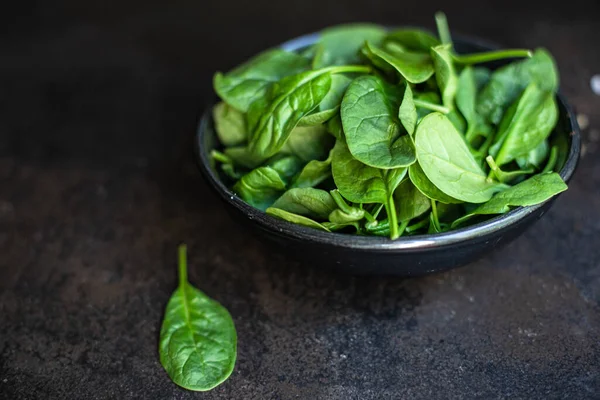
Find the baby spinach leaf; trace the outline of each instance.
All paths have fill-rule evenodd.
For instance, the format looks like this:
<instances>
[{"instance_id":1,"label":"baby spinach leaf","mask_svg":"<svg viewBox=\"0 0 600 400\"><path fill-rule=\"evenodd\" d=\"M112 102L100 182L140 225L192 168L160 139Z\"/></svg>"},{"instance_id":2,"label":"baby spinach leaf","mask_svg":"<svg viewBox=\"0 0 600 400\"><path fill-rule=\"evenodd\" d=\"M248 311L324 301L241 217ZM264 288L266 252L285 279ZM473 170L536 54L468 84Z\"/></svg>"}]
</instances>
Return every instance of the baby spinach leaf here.
<instances>
[{"instance_id":1,"label":"baby spinach leaf","mask_svg":"<svg viewBox=\"0 0 600 400\"><path fill-rule=\"evenodd\" d=\"M352 80L351 78L344 75L332 75L332 83L329 91L315 110L301 119L299 123L300 126L311 126L323 124L339 112L341 102L345 92Z\"/></svg>"},{"instance_id":2,"label":"baby spinach leaf","mask_svg":"<svg viewBox=\"0 0 600 400\"><path fill-rule=\"evenodd\" d=\"M389 33L385 39L385 43L390 42L397 43L409 50L428 53L431 47L439 45L440 43L438 39L426 31L415 29L398 29Z\"/></svg>"},{"instance_id":3,"label":"baby spinach leaf","mask_svg":"<svg viewBox=\"0 0 600 400\"><path fill-rule=\"evenodd\" d=\"M297 175L303 167L303 162L298 157L294 156L276 156L270 160L267 165L276 171L279 175L286 183L291 181L293 177Z\"/></svg>"},{"instance_id":4,"label":"baby spinach leaf","mask_svg":"<svg viewBox=\"0 0 600 400\"><path fill-rule=\"evenodd\" d=\"M281 149L292 131L303 117L315 109L329 92L331 85L331 75L335 73L356 72L367 72L369 67L357 66L339 66L304 72L299 74L284 78L275 85L267 96L252 103L248 112L247 118L250 134L249 148L259 156L271 156Z\"/></svg>"},{"instance_id":5,"label":"baby spinach leaf","mask_svg":"<svg viewBox=\"0 0 600 400\"><path fill-rule=\"evenodd\" d=\"M496 163L500 166L527 154L538 146L549 136L558 119L558 112L553 93L539 89L535 83L530 83L516 102L509 108L500 125L494 144L490 147L490 153L496 158Z\"/></svg>"},{"instance_id":6,"label":"baby spinach leaf","mask_svg":"<svg viewBox=\"0 0 600 400\"><path fill-rule=\"evenodd\" d=\"M234 192L238 194L238 196L251 205L263 211L277 200L278 197L285 191L286 185L276 170L268 166L264 166L253 170L242 177L233 187Z\"/></svg>"},{"instance_id":7,"label":"baby spinach leaf","mask_svg":"<svg viewBox=\"0 0 600 400\"><path fill-rule=\"evenodd\" d=\"M247 132L244 114L223 102L219 102L213 109L213 117L215 129L220 142L225 146L235 146L244 143L247 139Z\"/></svg>"},{"instance_id":8,"label":"baby spinach leaf","mask_svg":"<svg viewBox=\"0 0 600 400\"><path fill-rule=\"evenodd\" d=\"M462 201L453 198L447 195L436 187L427 177L423 171L419 163L418 162L413 164L409 167L409 178L416 188L427 197L442 203L450 204L453 203L462 203Z\"/></svg>"},{"instance_id":9,"label":"baby spinach leaf","mask_svg":"<svg viewBox=\"0 0 600 400\"><path fill-rule=\"evenodd\" d=\"M326 228L333 232L336 232L350 227L354 228L354 229L357 233L360 232L360 226L359 222L353 221L351 222L342 223L330 222L323 222L322 225ZM388 234L386 235L389 235L389 231L388 229Z\"/></svg>"},{"instance_id":10,"label":"baby spinach leaf","mask_svg":"<svg viewBox=\"0 0 600 400\"><path fill-rule=\"evenodd\" d=\"M266 157L258 156L251 151L247 146L236 146L232 147L227 147L224 149L224 153L232 162L236 166L240 166L247 169L253 169L259 166L265 162L267 158Z\"/></svg>"},{"instance_id":11,"label":"baby spinach leaf","mask_svg":"<svg viewBox=\"0 0 600 400\"><path fill-rule=\"evenodd\" d=\"M330 230L322 224L319 223L309 218L276 208L272 207L266 208L266 213L270 215L289 222L320 230L329 232Z\"/></svg>"},{"instance_id":12,"label":"baby spinach leaf","mask_svg":"<svg viewBox=\"0 0 600 400\"><path fill-rule=\"evenodd\" d=\"M415 160L414 145L409 135L402 134L398 117L401 95L398 88L387 83L380 78L373 76L361 76L353 81L346 92L341 106L341 117L346 140L351 153L358 160L373 167L388 169L411 165Z\"/></svg>"},{"instance_id":13,"label":"baby spinach leaf","mask_svg":"<svg viewBox=\"0 0 600 400\"><path fill-rule=\"evenodd\" d=\"M219 72L215 74L213 83L216 92L226 103L243 112L247 112L251 103L264 95L271 84L280 80L281 78L307 70L310 66L310 60L297 54L279 49L272 49L260 54L234 69L225 75Z\"/></svg>"},{"instance_id":14,"label":"baby spinach leaf","mask_svg":"<svg viewBox=\"0 0 600 400\"><path fill-rule=\"evenodd\" d=\"M296 127L290 134L288 139L282 147L279 153L294 155L305 162L313 160L320 160L326 157L333 146L335 142L334 138L327 132L324 126L320 125L319 126L301 127Z\"/></svg>"},{"instance_id":15,"label":"baby spinach leaf","mask_svg":"<svg viewBox=\"0 0 600 400\"><path fill-rule=\"evenodd\" d=\"M483 203L490 199L494 193L506 187L487 179L486 175L472 155L469 149L460 134L442 113L432 113L423 118L417 128L415 136L415 142L418 161L425 174L433 184L446 194L459 200L474 203Z\"/></svg>"},{"instance_id":16,"label":"baby spinach leaf","mask_svg":"<svg viewBox=\"0 0 600 400\"><path fill-rule=\"evenodd\" d=\"M510 211L511 207L522 206L532 206L544 202L557 194L567 190L567 186L562 179L557 173L542 173L534 176L493 196L489 201L481 205L470 213L454 222L451 227L459 226L466 221L476 215L491 214L502 214Z\"/></svg>"},{"instance_id":17,"label":"baby spinach leaf","mask_svg":"<svg viewBox=\"0 0 600 400\"><path fill-rule=\"evenodd\" d=\"M465 135L467 142L470 143L478 136L482 136L487 137L491 132L491 127L488 126L483 118L477 113L476 108L478 88L475 71L472 67L465 67L459 77L456 95L456 104L466 121L468 128Z\"/></svg>"},{"instance_id":18,"label":"baby spinach leaf","mask_svg":"<svg viewBox=\"0 0 600 400\"><path fill-rule=\"evenodd\" d=\"M420 216L429 210L431 206L430 199L423 195L413 184L410 180L404 180L394 192L394 199L397 211L398 211L398 222L410 221L412 219Z\"/></svg>"},{"instance_id":19,"label":"baby spinach leaf","mask_svg":"<svg viewBox=\"0 0 600 400\"><path fill-rule=\"evenodd\" d=\"M331 196L329 192L320 189L308 188L292 188L284 193L282 196L273 203L272 207L303 216L318 220L327 220L330 213L337 209L337 205Z\"/></svg>"},{"instance_id":20,"label":"baby spinach leaf","mask_svg":"<svg viewBox=\"0 0 600 400\"><path fill-rule=\"evenodd\" d=\"M398 116L402 124L409 134L413 136L416 126L418 117L412 91L408 83L405 88L404 94L399 110Z\"/></svg>"},{"instance_id":21,"label":"baby spinach leaf","mask_svg":"<svg viewBox=\"0 0 600 400\"><path fill-rule=\"evenodd\" d=\"M364 44L369 53L379 58L384 61L392 67L407 81L411 83L420 83L424 82L434 74L434 70L431 58L428 53L420 53L405 51L397 51L393 53L382 49L368 42Z\"/></svg>"},{"instance_id":22,"label":"baby spinach leaf","mask_svg":"<svg viewBox=\"0 0 600 400\"><path fill-rule=\"evenodd\" d=\"M386 32L384 28L380 26L371 24L347 24L323 30L317 43L317 52L313 64L314 69L335 65L343 65L352 64L360 62L359 51L365 41L371 41L375 43L379 43L384 39Z\"/></svg>"},{"instance_id":23,"label":"baby spinach leaf","mask_svg":"<svg viewBox=\"0 0 600 400\"><path fill-rule=\"evenodd\" d=\"M530 83L535 83L542 91L557 92L559 82L557 68L552 57L546 50L537 49L531 58L509 64L493 72L488 83L484 87L478 100L477 111L489 122L497 125L501 120L506 110L519 96Z\"/></svg>"},{"instance_id":24,"label":"baby spinach leaf","mask_svg":"<svg viewBox=\"0 0 600 400\"><path fill-rule=\"evenodd\" d=\"M542 172L543 173L553 172L556 168L558 160L558 145L557 147L556 145L551 148L549 157L547 163Z\"/></svg>"},{"instance_id":25,"label":"baby spinach leaf","mask_svg":"<svg viewBox=\"0 0 600 400\"><path fill-rule=\"evenodd\" d=\"M314 187L331 177L331 151L330 154L326 160L322 161L316 160L312 160L306 164L298 176L294 180L291 186L300 188L307 187Z\"/></svg>"},{"instance_id":26,"label":"baby spinach leaf","mask_svg":"<svg viewBox=\"0 0 600 400\"><path fill-rule=\"evenodd\" d=\"M516 161L520 168L525 169L532 166L537 169L541 168L544 162L548 157L550 151L550 147L548 141L544 140L534 149L528 152L526 155L516 158Z\"/></svg>"},{"instance_id":27,"label":"baby spinach leaf","mask_svg":"<svg viewBox=\"0 0 600 400\"><path fill-rule=\"evenodd\" d=\"M434 47L431 50L435 72L435 77L442 96L442 101L444 106L452 110L454 107L454 100L458 86L458 78L455 72L452 57L451 48L452 50L451 44L446 44Z\"/></svg>"},{"instance_id":28,"label":"baby spinach leaf","mask_svg":"<svg viewBox=\"0 0 600 400\"><path fill-rule=\"evenodd\" d=\"M237 336L234 323L228 311L220 304L189 284L187 277L186 246L182 244L179 248L179 285L168 302L161 328L159 346L160 362L172 380L178 385L189 390L202 391L210 390L224 382L231 374L235 365L237 349Z\"/></svg>"}]
</instances>

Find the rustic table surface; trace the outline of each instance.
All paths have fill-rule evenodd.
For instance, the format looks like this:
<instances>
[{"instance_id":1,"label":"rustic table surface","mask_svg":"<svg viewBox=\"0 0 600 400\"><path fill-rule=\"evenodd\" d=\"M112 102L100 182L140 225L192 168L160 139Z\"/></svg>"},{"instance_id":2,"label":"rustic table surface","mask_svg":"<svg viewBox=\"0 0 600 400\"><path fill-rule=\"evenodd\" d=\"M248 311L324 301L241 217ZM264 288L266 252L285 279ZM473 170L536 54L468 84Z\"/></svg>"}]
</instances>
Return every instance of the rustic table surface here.
<instances>
[{"instance_id":1,"label":"rustic table surface","mask_svg":"<svg viewBox=\"0 0 600 400\"><path fill-rule=\"evenodd\" d=\"M549 398L600 399L600 97L590 89L590 77L600 72L600 8L597 1L571 0L566 7L554 7L547 2L507 0L493 8L484 2L455 1L451 8L444 2L352 1L122 1L86 2L66 0L51 2L15 2L0 14L0 399L370 399ZM547 47L558 59L563 91L576 108L583 126L583 158L568 191L555 203L554 208L516 242L464 268L420 279L355 278L320 270L278 256L230 220L195 168L192 153L193 134L199 113L212 96L211 77L216 69L227 69L268 46L330 24L359 20L433 27L433 12L446 5L452 31L483 37L510 47ZM176 284L176 245L183 240L190 246L190 280L231 310L239 335L238 363L230 380L210 393L198 394L180 389L169 380L158 361L157 340L163 309Z\"/></svg>"}]
</instances>

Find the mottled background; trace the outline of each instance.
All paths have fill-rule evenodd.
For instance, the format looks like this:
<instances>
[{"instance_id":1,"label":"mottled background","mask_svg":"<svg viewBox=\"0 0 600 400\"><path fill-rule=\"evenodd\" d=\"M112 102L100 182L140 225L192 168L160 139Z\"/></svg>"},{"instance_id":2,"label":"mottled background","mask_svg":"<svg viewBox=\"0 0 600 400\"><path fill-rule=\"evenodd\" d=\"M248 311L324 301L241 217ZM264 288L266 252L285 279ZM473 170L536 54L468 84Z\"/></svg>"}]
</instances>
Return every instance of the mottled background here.
<instances>
[{"instance_id":1,"label":"mottled background","mask_svg":"<svg viewBox=\"0 0 600 400\"><path fill-rule=\"evenodd\" d=\"M478 398L547 399L551 398L600 399L600 97L590 90L590 77L600 72L600 6L597 0L572 0L555 5L547 1L416 1L211 1L205 0L135 1L25 1L5 3L0 14L0 399L441 399ZM445 274L411 280L350 277L319 270L277 256L227 218L224 209L199 176L191 156L195 121L212 96L211 75L217 69L226 70L258 51L292 37L336 23L358 21L433 26L433 12L444 8L454 32L483 37L511 47L546 47L556 56L562 76L562 89L578 111L583 127L584 156L570 187L548 214L518 241L476 263ZM175 247L182 240L190 246L190 281L224 304L233 315L239 334L239 358L231 379L210 393L186 392L172 384L158 362L157 337L164 306L176 284Z\"/></svg>"}]
</instances>

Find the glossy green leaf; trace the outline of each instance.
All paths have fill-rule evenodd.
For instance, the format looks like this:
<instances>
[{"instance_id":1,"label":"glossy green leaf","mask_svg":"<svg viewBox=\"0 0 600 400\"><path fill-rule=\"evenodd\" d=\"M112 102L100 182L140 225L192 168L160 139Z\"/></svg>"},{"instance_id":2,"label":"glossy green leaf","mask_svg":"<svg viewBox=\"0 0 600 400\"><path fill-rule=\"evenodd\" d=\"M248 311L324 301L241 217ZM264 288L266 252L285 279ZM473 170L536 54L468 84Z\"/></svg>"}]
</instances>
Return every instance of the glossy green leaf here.
<instances>
[{"instance_id":1,"label":"glossy green leaf","mask_svg":"<svg viewBox=\"0 0 600 400\"><path fill-rule=\"evenodd\" d=\"M465 135L467 142L471 143L477 136L483 136L485 137L491 133L491 129L486 123L484 119L477 113L476 109L478 90L478 84L476 76L475 69L471 67L465 67L459 76L457 92L456 93L456 104L462 115L466 120L468 128Z\"/></svg>"},{"instance_id":2,"label":"glossy green leaf","mask_svg":"<svg viewBox=\"0 0 600 400\"><path fill-rule=\"evenodd\" d=\"M317 43L317 52L313 64L313 68L321 68L334 65L343 65L360 63L359 51L365 41L370 41L376 43L380 43L386 35L385 29L381 26L370 24L348 24L326 29L321 32L320 37Z\"/></svg>"},{"instance_id":3,"label":"glossy green leaf","mask_svg":"<svg viewBox=\"0 0 600 400\"><path fill-rule=\"evenodd\" d=\"M420 216L430 209L430 199L424 195L415 187L411 181L407 179L402 182L394 192L394 199L398 215L398 221L401 222L407 221Z\"/></svg>"},{"instance_id":4,"label":"glossy green leaf","mask_svg":"<svg viewBox=\"0 0 600 400\"><path fill-rule=\"evenodd\" d=\"M537 147L526 154L526 155L516 158L516 161L520 168L524 169L532 166L539 170L543 166L545 161L548 157L550 150L550 146L547 140L543 140Z\"/></svg>"},{"instance_id":5,"label":"glossy green leaf","mask_svg":"<svg viewBox=\"0 0 600 400\"><path fill-rule=\"evenodd\" d=\"M334 116L339 113L340 105L346 90L352 80L350 77L338 74L332 76L332 83L329 91L315 110L301 119L299 123L300 126L311 126L323 124Z\"/></svg>"},{"instance_id":6,"label":"glossy green leaf","mask_svg":"<svg viewBox=\"0 0 600 400\"><path fill-rule=\"evenodd\" d=\"M160 333L159 347L160 361L170 378L178 385L189 390L204 391L212 389L225 381L231 374L235 365L237 349L237 336L234 323L228 311L220 304L189 284L187 279L186 248L182 245L179 249L179 285L171 297L167 305Z\"/></svg>"},{"instance_id":7,"label":"glossy green leaf","mask_svg":"<svg viewBox=\"0 0 600 400\"><path fill-rule=\"evenodd\" d=\"M236 146L232 147L226 147L224 150L224 154L229 157L235 166L240 166L246 169L253 169L259 166L265 162L267 158L266 157L258 156L251 151L247 146Z\"/></svg>"},{"instance_id":8,"label":"glossy green leaf","mask_svg":"<svg viewBox=\"0 0 600 400\"><path fill-rule=\"evenodd\" d=\"M306 162L313 160L321 160L325 158L335 143L335 139L327 132L324 126L320 125L319 126L301 127L296 127L290 134L288 139L282 147L279 153L286 154L290 154L295 156Z\"/></svg>"},{"instance_id":9,"label":"glossy green leaf","mask_svg":"<svg viewBox=\"0 0 600 400\"><path fill-rule=\"evenodd\" d=\"M320 189L308 188L292 188L284 193L272 206L272 207L296 214L311 218L317 220L327 220L330 213L337 209L337 206L329 192Z\"/></svg>"},{"instance_id":10,"label":"glossy green leaf","mask_svg":"<svg viewBox=\"0 0 600 400\"><path fill-rule=\"evenodd\" d=\"M268 162L267 166L268 166L275 170L279 175L286 183L291 181L302 169L304 164L302 160L295 156L276 156Z\"/></svg>"},{"instance_id":11,"label":"glossy green leaf","mask_svg":"<svg viewBox=\"0 0 600 400\"><path fill-rule=\"evenodd\" d=\"M451 44L446 44L431 48L431 54L435 71L436 80L442 96L443 105L450 109L454 109L454 100L458 86L458 78L455 71L452 58Z\"/></svg>"},{"instance_id":12,"label":"glossy green leaf","mask_svg":"<svg viewBox=\"0 0 600 400\"><path fill-rule=\"evenodd\" d=\"M418 116L417 111L413 97L413 94L410 85L406 85L403 98L400 107L398 116L400 121L409 134L413 135L416 127Z\"/></svg>"},{"instance_id":13,"label":"glossy green leaf","mask_svg":"<svg viewBox=\"0 0 600 400\"><path fill-rule=\"evenodd\" d=\"M299 175L295 178L291 186L300 188L307 187L315 187L332 176L331 171L331 152L327 159L323 161L313 160L307 163L301 171Z\"/></svg>"},{"instance_id":14,"label":"glossy green leaf","mask_svg":"<svg viewBox=\"0 0 600 400\"><path fill-rule=\"evenodd\" d=\"M483 204L467 215L459 219L453 223L453 227L460 225L475 215L494 214L502 214L510 211L511 207L522 206L532 206L544 202L557 194L567 190L567 186L562 179L557 173L545 173L536 175L518 184L495 195L487 202Z\"/></svg>"},{"instance_id":15,"label":"glossy green leaf","mask_svg":"<svg viewBox=\"0 0 600 400\"><path fill-rule=\"evenodd\" d=\"M215 129L220 142L225 146L235 146L244 143L247 139L247 132L244 114L223 102L219 102L213 109L213 117Z\"/></svg>"},{"instance_id":16,"label":"glossy green leaf","mask_svg":"<svg viewBox=\"0 0 600 400\"><path fill-rule=\"evenodd\" d=\"M233 187L234 192L245 201L251 205L263 211L271 205L285 191L286 185L284 181L276 170L270 167L260 167L251 171L242 177Z\"/></svg>"},{"instance_id":17,"label":"glossy green leaf","mask_svg":"<svg viewBox=\"0 0 600 400\"><path fill-rule=\"evenodd\" d=\"M398 112L401 101L401 94L398 87L393 86L375 76L363 76L354 80L347 90L342 103L341 112L341 117L346 140L351 153L356 159L369 166L388 169L411 165L415 160L414 146L409 135L403 134L398 116Z\"/></svg>"},{"instance_id":18,"label":"glossy green leaf","mask_svg":"<svg viewBox=\"0 0 600 400\"><path fill-rule=\"evenodd\" d=\"M226 74L216 73L213 82L215 90L222 100L241 112L247 112L251 103L265 95L270 85L284 77L306 71L310 66L310 60L297 54L279 49L273 49L260 54Z\"/></svg>"},{"instance_id":19,"label":"glossy green leaf","mask_svg":"<svg viewBox=\"0 0 600 400\"><path fill-rule=\"evenodd\" d=\"M552 57L546 50L538 49L531 58L509 64L493 72L489 81L483 89L477 105L478 113L489 122L496 124L500 122L506 110L519 96L530 83L535 83L542 91L556 92L559 84L557 68Z\"/></svg>"},{"instance_id":20,"label":"glossy green leaf","mask_svg":"<svg viewBox=\"0 0 600 400\"><path fill-rule=\"evenodd\" d=\"M439 45L440 43L438 39L426 31L415 29L398 29L389 33L385 38L385 42L392 42L397 43L409 50L428 53L431 47Z\"/></svg>"},{"instance_id":21,"label":"glossy green leaf","mask_svg":"<svg viewBox=\"0 0 600 400\"><path fill-rule=\"evenodd\" d=\"M418 125L415 136L415 142L418 161L425 174L434 185L447 195L462 201L474 203L482 203L490 199L494 193L505 187L487 179L486 175L472 155L469 149L460 134L443 114L437 112L427 115Z\"/></svg>"},{"instance_id":22,"label":"glossy green leaf","mask_svg":"<svg viewBox=\"0 0 600 400\"><path fill-rule=\"evenodd\" d=\"M434 74L434 69L430 55L426 53L419 53L407 51L399 51L392 53L367 42L365 45L369 52L384 61L392 67L405 79L409 82L415 84L424 82Z\"/></svg>"},{"instance_id":23,"label":"glossy green leaf","mask_svg":"<svg viewBox=\"0 0 600 400\"><path fill-rule=\"evenodd\" d=\"M276 208L271 207L266 209L266 213L270 215L289 222L308 227L329 232L330 230L322 224L319 223L309 218Z\"/></svg>"},{"instance_id":24,"label":"glossy green leaf","mask_svg":"<svg viewBox=\"0 0 600 400\"><path fill-rule=\"evenodd\" d=\"M349 222L342 223L330 222L323 222L322 225L326 228L333 232L335 232L343 230L351 227L356 232L360 232L360 226L359 222L353 221ZM389 229L387 235L389 236Z\"/></svg>"},{"instance_id":25,"label":"glossy green leaf","mask_svg":"<svg viewBox=\"0 0 600 400\"><path fill-rule=\"evenodd\" d=\"M409 167L409 177L412 183L428 198L443 203L449 204L460 203L463 201L452 198L437 188L424 173L418 161Z\"/></svg>"}]
</instances>

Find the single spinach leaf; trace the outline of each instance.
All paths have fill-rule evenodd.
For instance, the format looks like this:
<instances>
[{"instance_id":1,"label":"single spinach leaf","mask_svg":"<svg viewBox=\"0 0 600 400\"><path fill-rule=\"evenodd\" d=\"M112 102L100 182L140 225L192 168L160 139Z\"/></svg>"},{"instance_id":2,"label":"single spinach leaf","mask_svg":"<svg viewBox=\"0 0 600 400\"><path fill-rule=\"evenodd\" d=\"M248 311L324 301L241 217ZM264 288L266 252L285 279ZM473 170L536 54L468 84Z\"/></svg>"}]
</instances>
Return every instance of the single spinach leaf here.
<instances>
[{"instance_id":1,"label":"single spinach leaf","mask_svg":"<svg viewBox=\"0 0 600 400\"><path fill-rule=\"evenodd\" d=\"M534 149L528 152L526 155L516 158L516 161L520 168L525 169L532 166L537 169L541 169L545 161L548 157L550 150L550 146L547 140L544 140Z\"/></svg>"},{"instance_id":2,"label":"single spinach leaf","mask_svg":"<svg viewBox=\"0 0 600 400\"><path fill-rule=\"evenodd\" d=\"M427 177L423 171L419 163L418 162L413 164L409 167L409 177L411 181L418 190L430 199L447 204L454 204L461 203L463 201L452 198L437 188Z\"/></svg>"},{"instance_id":3,"label":"single spinach leaf","mask_svg":"<svg viewBox=\"0 0 600 400\"><path fill-rule=\"evenodd\" d=\"M317 220L327 220L329 215L338 208L336 204L329 192L320 189L308 188L292 188L284 193L282 196L273 203L272 207L296 214L311 218Z\"/></svg>"},{"instance_id":4,"label":"single spinach leaf","mask_svg":"<svg viewBox=\"0 0 600 400\"><path fill-rule=\"evenodd\" d=\"M539 49L534 52L533 57L520 61L511 63L493 72L488 83L484 87L478 100L477 109L479 114L489 122L497 125L501 120L506 110L519 96L530 83L534 83L543 91L557 92L559 82L557 68L552 57L546 50Z\"/></svg>"},{"instance_id":5,"label":"single spinach leaf","mask_svg":"<svg viewBox=\"0 0 600 400\"><path fill-rule=\"evenodd\" d=\"M533 83L528 86L520 97L508 110L500 124L495 142L490 149L490 153L496 158L496 163L500 166L527 154L538 146L548 137L555 126L558 118L558 112L553 93L539 89L537 84Z\"/></svg>"},{"instance_id":6,"label":"single spinach leaf","mask_svg":"<svg viewBox=\"0 0 600 400\"><path fill-rule=\"evenodd\" d=\"M491 132L491 128L477 112L476 107L477 102L478 86L474 68L470 67L464 68L459 77L456 95L456 104L466 121L468 128L465 135L467 142L471 143L476 137L481 136L487 137Z\"/></svg>"},{"instance_id":7,"label":"single spinach leaf","mask_svg":"<svg viewBox=\"0 0 600 400\"><path fill-rule=\"evenodd\" d=\"M291 181L301 170L304 164L302 160L295 156L287 156L276 156L268 162L267 166L268 166L275 170L279 175L286 183Z\"/></svg>"},{"instance_id":8,"label":"single spinach leaf","mask_svg":"<svg viewBox=\"0 0 600 400\"><path fill-rule=\"evenodd\" d=\"M301 127L296 127L290 134L288 139L282 147L279 153L286 154L290 154L295 156L306 162L313 160L320 160L326 157L333 146L335 142L334 138L327 132L324 126L320 125L319 126Z\"/></svg>"},{"instance_id":9,"label":"single spinach leaf","mask_svg":"<svg viewBox=\"0 0 600 400\"><path fill-rule=\"evenodd\" d=\"M270 215L289 222L320 230L329 232L330 230L322 224L319 223L309 218L276 208L272 207L266 208L266 213Z\"/></svg>"},{"instance_id":10,"label":"single spinach leaf","mask_svg":"<svg viewBox=\"0 0 600 400\"><path fill-rule=\"evenodd\" d=\"M323 124L334 116L339 113L340 105L345 92L352 80L350 77L343 75L332 75L332 83L329 91L315 110L308 115L304 116L299 122L299 126L311 126Z\"/></svg>"},{"instance_id":11,"label":"single spinach leaf","mask_svg":"<svg viewBox=\"0 0 600 400\"><path fill-rule=\"evenodd\" d=\"M424 82L434 74L434 70L431 58L428 53L420 53L405 51L390 52L382 49L368 42L365 45L369 53L384 61L392 67L407 81L415 84Z\"/></svg>"},{"instance_id":12,"label":"single spinach leaf","mask_svg":"<svg viewBox=\"0 0 600 400\"><path fill-rule=\"evenodd\" d=\"M399 29L391 32L385 37L385 42L397 43L409 50L428 53L431 47L439 45L440 43L438 39L429 33L425 31L417 29Z\"/></svg>"},{"instance_id":13,"label":"single spinach leaf","mask_svg":"<svg viewBox=\"0 0 600 400\"><path fill-rule=\"evenodd\" d=\"M398 88L389 84L376 76L361 76L353 81L346 92L341 106L341 117L346 140L351 153L355 158L363 163L373 167L389 169L407 166L415 162L414 145L409 135L402 134L398 113L401 95Z\"/></svg>"},{"instance_id":14,"label":"single spinach leaf","mask_svg":"<svg viewBox=\"0 0 600 400\"><path fill-rule=\"evenodd\" d=\"M317 43L317 52L314 59L313 64L314 69L335 65L343 65L352 64L360 62L359 51L365 41L371 41L375 43L379 43L384 39L386 32L384 28L380 26L371 24L347 24L323 30Z\"/></svg>"},{"instance_id":15,"label":"single spinach leaf","mask_svg":"<svg viewBox=\"0 0 600 400\"><path fill-rule=\"evenodd\" d=\"M226 103L243 112L247 112L251 103L264 95L271 84L278 81L284 77L302 72L310 68L310 60L297 54L279 49L272 49L260 54L226 74L215 73L213 84L216 92Z\"/></svg>"},{"instance_id":16,"label":"single spinach leaf","mask_svg":"<svg viewBox=\"0 0 600 400\"><path fill-rule=\"evenodd\" d=\"M458 86L458 78L455 71L452 58L452 49L451 44L445 44L431 48L431 56L433 60L436 80L441 93L443 105L451 110L454 109L454 100Z\"/></svg>"},{"instance_id":17,"label":"single spinach leaf","mask_svg":"<svg viewBox=\"0 0 600 400\"><path fill-rule=\"evenodd\" d=\"M357 233L360 232L360 226L359 222L358 222L353 221L353 222L340 223L332 222L323 222L322 225L326 228L333 232L336 232L350 227L354 228L354 229ZM389 229L388 231L388 236L389 234Z\"/></svg>"},{"instance_id":18,"label":"single spinach leaf","mask_svg":"<svg viewBox=\"0 0 600 400\"><path fill-rule=\"evenodd\" d=\"M213 117L215 129L220 142L225 146L235 146L244 143L247 139L247 132L244 114L223 102L221 102L213 107Z\"/></svg>"},{"instance_id":19,"label":"single spinach leaf","mask_svg":"<svg viewBox=\"0 0 600 400\"><path fill-rule=\"evenodd\" d=\"M266 157L258 156L251 151L247 146L236 146L232 147L226 147L224 150L224 154L232 161L233 165L242 167L246 169L253 169L259 166L265 162L267 158Z\"/></svg>"},{"instance_id":20,"label":"single spinach leaf","mask_svg":"<svg viewBox=\"0 0 600 400\"><path fill-rule=\"evenodd\" d=\"M334 210L328 217L330 222L341 225L349 224L351 223L360 221L364 219L364 211L357 208L354 208L353 212L347 213L339 209Z\"/></svg>"},{"instance_id":21,"label":"single spinach leaf","mask_svg":"<svg viewBox=\"0 0 600 400\"><path fill-rule=\"evenodd\" d=\"M413 135L416 127L418 116L417 111L413 97L413 94L409 84L407 84L405 88L404 94L399 110L398 116L402 124L409 134Z\"/></svg>"},{"instance_id":22,"label":"single spinach leaf","mask_svg":"<svg viewBox=\"0 0 600 400\"><path fill-rule=\"evenodd\" d=\"M398 222L410 221L412 219L420 216L429 210L431 206L430 199L425 196L415 187L411 181L407 179L402 182L394 192L394 199L398 213Z\"/></svg>"},{"instance_id":23,"label":"single spinach leaf","mask_svg":"<svg viewBox=\"0 0 600 400\"><path fill-rule=\"evenodd\" d=\"M249 204L263 211L271 205L285 191L286 185L277 171L270 167L260 167L251 171L242 177L233 187L234 192L238 194L241 198Z\"/></svg>"},{"instance_id":24,"label":"single spinach leaf","mask_svg":"<svg viewBox=\"0 0 600 400\"><path fill-rule=\"evenodd\" d=\"M501 185L487 179L486 175L472 155L464 140L448 119L443 114L435 112L424 117L416 129L415 142L418 161L425 174L433 184L446 194L459 200L474 203L482 203L488 201L494 193L503 189L506 185Z\"/></svg>"},{"instance_id":25,"label":"single spinach leaf","mask_svg":"<svg viewBox=\"0 0 600 400\"><path fill-rule=\"evenodd\" d=\"M296 187L300 188L307 187L314 187L331 177L331 151L327 159L323 161L316 160L312 160L306 164L298 176L294 180L292 184L292 188Z\"/></svg>"},{"instance_id":26,"label":"single spinach leaf","mask_svg":"<svg viewBox=\"0 0 600 400\"><path fill-rule=\"evenodd\" d=\"M160 362L174 383L186 389L198 391L207 391L224 382L231 374L235 365L237 350L237 336L234 323L228 311L220 304L189 284L187 277L186 246L182 244L179 248L179 285L168 302L161 328L159 346Z\"/></svg>"},{"instance_id":27,"label":"single spinach leaf","mask_svg":"<svg viewBox=\"0 0 600 400\"><path fill-rule=\"evenodd\" d=\"M534 176L493 196L489 201L481 205L467 215L455 221L452 225L453 228L460 225L469 219L476 215L497 214L502 214L510 211L511 207L524 206L532 206L544 202L557 194L567 190L567 186L562 179L557 173L542 173Z\"/></svg>"}]
</instances>

